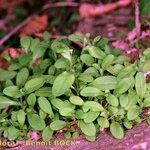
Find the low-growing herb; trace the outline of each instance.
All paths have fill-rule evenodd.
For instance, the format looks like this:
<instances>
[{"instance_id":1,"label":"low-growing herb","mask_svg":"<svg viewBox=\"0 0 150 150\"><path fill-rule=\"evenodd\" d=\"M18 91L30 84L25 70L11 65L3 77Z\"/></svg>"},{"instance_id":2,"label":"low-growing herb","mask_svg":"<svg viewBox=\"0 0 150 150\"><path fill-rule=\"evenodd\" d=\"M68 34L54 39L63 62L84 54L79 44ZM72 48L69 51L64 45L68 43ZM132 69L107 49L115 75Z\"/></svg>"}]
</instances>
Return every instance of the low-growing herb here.
<instances>
[{"instance_id":1,"label":"low-growing herb","mask_svg":"<svg viewBox=\"0 0 150 150\"><path fill-rule=\"evenodd\" d=\"M108 128L114 138L120 139L124 137L125 128L130 129L132 128L134 124L141 121L143 110L150 107L150 85L146 79L145 75L145 71L148 71L150 59L150 49L146 50L143 55L141 54L140 58L134 62L130 62L129 58L123 55L115 53L110 47L108 51L108 40L105 38L97 37L92 40L88 34L84 36L75 35L71 35L66 39L57 39L53 40L49 39L48 33L45 31L43 40L35 39L31 37L24 37L20 39L21 46L25 51L15 60L10 58L9 62L11 65L6 69L0 69L0 109L1 113L0 118L1 135L10 140L14 140L27 137L27 133L32 130L38 130L41 134L44 141L50 140L57 131L62 130L66 138L76 138L82 133L87 140L94 141L101 128ZM80 42L83 46L80 51L76 51L71 42ZM150 122L149 116L147 117L148 124Z\"/></svg>"}]
</instances>

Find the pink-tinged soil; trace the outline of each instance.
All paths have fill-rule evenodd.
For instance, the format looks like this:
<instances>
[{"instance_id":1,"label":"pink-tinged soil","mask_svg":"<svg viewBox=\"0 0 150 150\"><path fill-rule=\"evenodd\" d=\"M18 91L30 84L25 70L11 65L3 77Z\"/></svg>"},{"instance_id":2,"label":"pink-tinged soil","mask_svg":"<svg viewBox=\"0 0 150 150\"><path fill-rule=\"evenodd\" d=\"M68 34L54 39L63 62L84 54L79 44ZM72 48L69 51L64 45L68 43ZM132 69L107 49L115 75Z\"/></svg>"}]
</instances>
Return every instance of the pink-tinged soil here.
<instances>
[{"instance_id":1,"label":"pink-tinged soil","mask_svg":"<svg viewBox=\"0 0 150 150\"><path fill-rule=\"evenodd\" d=\"M143 122L139 124L133 127L135 128L132 129L127 131L125 135L124 139L120 140L114 139L110 134L110 133L104 131L100 133L100 134L95 142L88 142L82 139L83 140L77 140L75 146L73 143L73 145L68 147L60 146L25 146L25 144L18 145L17 147L11 148L5 148L5 150L150 150L150 127L147 123Z\"/></svg>"}]
</instances>

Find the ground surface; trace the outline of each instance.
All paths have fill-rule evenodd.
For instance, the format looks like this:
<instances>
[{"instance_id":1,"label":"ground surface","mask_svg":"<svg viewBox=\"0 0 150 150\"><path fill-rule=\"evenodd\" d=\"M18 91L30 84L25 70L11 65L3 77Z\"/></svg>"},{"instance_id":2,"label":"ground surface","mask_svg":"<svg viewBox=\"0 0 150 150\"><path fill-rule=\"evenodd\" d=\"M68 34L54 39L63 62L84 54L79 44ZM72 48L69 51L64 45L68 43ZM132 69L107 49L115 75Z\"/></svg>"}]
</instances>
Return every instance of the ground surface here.
<instances>
[{"instance_id":1,"label":"ground surface","mask_svg":"<svg viewBox=\"0 0 150 150\"><path fill-rule=\"evenodd\" d=\"M39 15L44 15L48 18L41 26L41 22L39 29L42 29L42 31L37 31L40 32L46 30L50 32L55 37L69 34L73 32L85 33L90 32L94 36L100 35L109 38L111 43L119 38L123 38L129 31L129 26L130 22L134 20L133 9L132 4L126 8L121 8L105 15L97 17L82 19L75 18L71 22L71 18L79 14L78 7L67 7L66 9L59 7L50 8ZM20 145L16 147L12 148L0 148L0 149L13 150L150 150L150 127L144 122L137 125L132 129L126 132L125 138L121 140L117 140L112 137L109 133L103 132L98 136L96 142L88 142L84 140L78 140L74 146L67 147L50 147L30 146L26 147L25 145ZM19 24L20 24L34 12L36 12L36 9L43 6L41 3L45 2L46 0L41 1L39 4L38 1L23 0L13 1L10 4L10 0L0 0L0 40L5 35L12 31ZM12 37L4 43L2 48L0 47L1 50L5 51L5 46L18 47L19 43L19 36L20 31L14 33ZM106 4L110 2L116 2L116 0L101 0L102 4ZM76 0L81 3L86 2L91 2L90 0ZM146 43L146 47L149 46L149 38L147 38ZM71 2L76 2L75 0L67 0L64 2ZM99 3L99 0L93 0L92 2ZM31 35L37 36L35 34L31 32ZM34 25L32 29L36 28ZM54 2L56 0L50 0ZM49 24L44 26L43 24Z\"/></svg>"},{"instance_id":2,"label":"ground surface","mask_svg":"<svg viewBox=\"0 0 150 150\"><path fill-rule=\"evenodd\" d=\"M75 145L68 147L52 146L48 147L49 146L42 147L44 146L27 146L21 145L17 147L13 148L7 148L4 150L150 150L150 126L144 122L142 122L134 127L134 128L126 132L125 138L121 140L117 140L113 138L112 137L109 133L105 132L105 131L100 134L95 142L89 142L82 140L78 140Z\"/></svg>"}]
</instances>

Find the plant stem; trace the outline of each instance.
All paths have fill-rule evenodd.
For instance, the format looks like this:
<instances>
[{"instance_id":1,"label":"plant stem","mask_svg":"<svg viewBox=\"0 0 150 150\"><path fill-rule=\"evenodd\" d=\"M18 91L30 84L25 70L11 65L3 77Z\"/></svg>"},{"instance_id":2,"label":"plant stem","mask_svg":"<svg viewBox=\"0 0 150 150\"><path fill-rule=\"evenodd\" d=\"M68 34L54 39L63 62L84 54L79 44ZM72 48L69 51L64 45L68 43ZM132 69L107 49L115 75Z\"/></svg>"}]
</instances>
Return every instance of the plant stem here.
<instances>
[{"instance_id":1,"label":"plant stem","mask_svg":"<svg viewBox=\"0 0 150 150\"><path fill-rule=\"evenodd\" d=\"M139 5L139 1L138 0L134 0L135 10L135 25L137 32L138 35L136 36L139 36L141 31L141 27L140 18L140 14Z\"/></svg>"}]
</instances>

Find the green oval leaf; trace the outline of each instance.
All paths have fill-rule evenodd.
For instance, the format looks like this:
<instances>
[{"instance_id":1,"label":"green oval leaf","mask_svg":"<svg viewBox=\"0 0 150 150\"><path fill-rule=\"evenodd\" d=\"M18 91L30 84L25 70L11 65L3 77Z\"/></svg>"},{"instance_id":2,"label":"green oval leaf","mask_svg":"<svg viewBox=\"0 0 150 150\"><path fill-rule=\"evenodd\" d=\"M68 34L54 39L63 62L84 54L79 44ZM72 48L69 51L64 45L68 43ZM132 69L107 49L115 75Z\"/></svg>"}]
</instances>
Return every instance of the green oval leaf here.
<instances>
[{"instance_id":1,"label":"green oval leaf","mask_svg":"<svg viewBox=\"0 0 150 150\"><path fill-rule=\"evenodd\" d=\"M59 120L55 120L57 121L53 121L50 125L50 128L55 131L55 130L59 130L65 127L67 124L65 121Z\"/></svg>"},{"instance_id":2,"label":"green oval leaf","mask_svg":"<svg viewBox=\"0 0 150 150\"><path fill-rule=\"evenodd\" d=\"M12 81L13 80L7 80L5 83L5 87L8 87L14 85Z\"/></svg>"},{"instance_id":3,"label":"green oval leaf","mask_svg":"<svg viewBox=\"0 0 150 150\"><path fill-rule=\"evenodd\" d=\"M149 59L145 60L145 61L140 63L140 70L142 70L144 72L148 72L150 67L150 59Z\"/></svg>"},{"instance_id":4,"label":"green oval leaf","mask_svg":"<svg viewBox=\"0 0 150 150\"><path fill-rule=\"evenodd\" d=\"M107 68L106 69L107 71L111 73L111 74L117 76L115 75L119 75L118 74L124 67L124 66L120 64L117 64L113 66L111 65Z\"/></svg>"},{"instance_id":5,"label":"green oval leaf","mask_svg":"<svg viewBox=\"0 0 150 150\"><path fill-rule=\"evenodd\" d=\"M14 71L20 69L22 66L18 63L12 63L14 64L10 64L8 68L9 71Z\"/></svg>"},{"instance_id":6,"label":"green oval leaf","mask_svg":"<svg viewBox=\"0 0 150 150\"><path fill-rule=\"evenodd\" d=\"M84 74L88 74L94 77L98 77L99 75L99 73L97 69L93 67L90 67L86 69L83 73Z\"/></svg>"},{"instance_id":7,"label":"green oval leaf","mask_svg":"<svg viewBox=\"0 0 150 150\"><path fill-rule=\"evenodd\" d=\"M112 76L103 76L101 77L100 77L94 80L90 85L95 87L103 91L108 90L106 89L111 90L116 88L117 80L116 82L116 77Z\"/></svg>"},{"instance_id":8,"label":"green oval leaf","mask_svg":"<svg viewBox=\"0 0 150 150\"><path fill-rule=\"evenodd\" d=\"M25 36L21 38L20 41L21 46L25 49L28 50L30 46L31 42L31 37L27 36Z\"/></svg>"},{"instance_id":9,"label":"green oval leaf","mask_svg":"<svg viewBox=\"0 0 150 150\"><path fill-rule=\"evenodd\" d=\"M93 79L92 75L84 73L82 73L79 77L78 79L81 81L88 83L93 81Z\"/></svg>"},{"instance_id":10,"label":"green oval leaf","mask_svg":"<svg viewBox=\"0 0 150 150\"><path fill-rule=\"evenodd\" d=\"M36 46L34 51L33 52L33 56L32 56L34 60L35 60L43 56L44 55L46 50L49 46L49 44L45 41L39 41Z\"/></svg>"},{"instance_id":11,"label":"green oval leaf","mask_svg":"<svg viewBox=\"0 0 150 150\"><path fill-rule=\"evenodd\" d=\"M36 38L37 39L31 39L31 43L30 48L31 52L37 51L36 50L37 46L40 41L40 40Z\"/></svg>"},{"instance_id":12,"label":"green oval leaf","mask_svg":"<svg viewBox=\"0 0 150 150\"><path fill-rule=\"evenodd\" d=\"M113 136L117 139L122 139L124 136L124 131L121 125L117 122L112 122L110 126L110 131Z\"/></svg>"},{"instance_id":13,"label":"green oval leaf","mask_svg":"<svg viewBox=\"0 0 150 150\"><path fill-rule=\"evenodd\" d=\"M85 135L86 140L91 141L89 142L94 142L96 140L96 136L89 136Z\"/></svg>"},{"instance_id":14,"label":"green oval leaf","mask_svg":"<svg viewBox=\"0 0 150 150\"><path fill-rule=\"evenodd\" d=\"M127 115L128 120L134 120L139 116L140 112L140 110L138 106L133 106L128 110Z\"/></svg>"},{"instance_id":15,"label":"green oval leaf","mask_svg":"<svg viewBox=\"0 0 150 150\"><path fill-rule=\"evenodd\" d=\"M66 108L68 107L64 108L63 108L59 110L59 113L63 116L73 116L75 112L76 111L72 108Z\"/></svg>"},{"instance_id":16,"label":"green oval leaf","mask_svg":"<svg viewBox=\"0 0 150 150\"><path fill-rule=\"evenodd\" d=\"M95 58L102 59L106 56L106 55L102 50L97 47L93 46L88 46L84 48L86 50L87 49L91 56Z\"/></svg>"},{"instance_id":17,"label":"green oval leaf","mask_svg":"<svg viewBox=\"0 0 150 150\"><path fill-rule=\"evenodd\" d=\"M79 138L79 132L77 131L72 134L72 138L75 139Z\"/></svg>"},{"instance_id":18,"label":"green oval leaf","mask_svg":"<svg viewBox=\"0 0 150 150\"><path fill-rule=\"evenodd\" d=\"M37 114L28 114L28 121L30 126L35 130L39 130L40 131L44 129L46 125L45 124L44 120L40 118Z\"/></svg>"},{"instance_id":19,"label":"green oval leaf","mask_svg":"<svg viewBox=\"0 0 150 150\"><path fill-rule=\"evenodd\" d=\"M138 95L139 96L142 98L143 98L146 92L146 80L144 74L145 73L139 72L136 74L135 81L135 88Z\"/></svg>"},{"instance_id":20,"label":"green oval leaf","mask_svg":"<svg viewBox=\"0 0 150 150\"><path fill-rule=\"evenodd\" d=\"M119 55L121 56L116 57L114 61L113 60L113 64L124 64L125 62L129 62L130 61L129 57L128 57L124 55Z\"/></svg>"},{"instance_id":21,"label":"green oval leaf","mask_svg":"<svg viewBox=\"0 0 150 150\"><path fill-rule=\"evenodd\" d=\"M49 141L52 137L54 131L52 130L51 129L48 125L43 131L42 133L42 137L43 141Z\"/></svg>"},{"instance_id":22,"label":"green oval leaf","mask_svg":"<svg viewBox=\"0 0 150 150\"><path fill-rule=\"evenodd\" d=\"M130 65L126 67L122 70L120 72L117 77L118 81L119 80L126 78L130 76L132 76L136 73L136 69L134 64Z\"/></svg>"},{"instance_id":23,"label":"green oval leaf","mask_svg":"<svg viewBox=\"0 0 150 150\"><path fill-rule=\"evenodd\" d=\"M54 74L56 70L55 66L53 65L49 67L48 72L49 75L54 75Z\"/></svg>"},{"instance_id":24,"label":"green oval leaf","mask_svg":"<svg viewBox=\"0 0 150 150\"><path fill-rule=\"evenodd\" d=\"M71 137L71 133L72 132L68 131L64 133L64 137L67 139L70 139Z\"/></svg>"},{"instance_id":25,"label":"green oval leaf","mask_svg":"<svg viewBox=\"0 0 150 150\"><path fill-rule=\"evenodd\" d=\"M41 109L40 108L39 113L40 118L45 119L47 117L47 113L45 112Z\"/></svg>"},{"instance_id":26,"label":"green oval leaf","mask_svg":"<svg viewBox=\"0 0 150 150\"><path fill-rule=\"evenodd\" d=\"M9 71L2 69L0 69L0 81L4 81L12 79L16 76L17 73L13 71Z\"/></svg>"},{"instance_id":27,"label":"green oval leaf","mask_svg":"<svg viewBox=\"0 0 150 150\"><path fill-rule=\"evenodd\" d=\"M94 62L94 60L92 56L88 54L82 54L80 57L81 61L87 65L88 66L92 66L92 65Z\"/></svg>"},{"instance_id":28,"label":"green oval leaf","mask_svg":"<svg viewBox=\"0 0 150 150\"><path fill-rule=\"evenodd\" d=\"M101 65L103 70L104 69L105 69L109 67L113 61L115 57L113 56L115 55L110 54L106 56L103 60Z\"/></svg>"},{"instance_id":29,"label":"green oval leaf","mask_svg":"<svg viewBox=\"0 0 150 150\"><path fill-rule=\"evenodd\" d=\"M38 102L39 106L43 111L47 113L52 117L54 116L52 109L52 108L49 101L44 97L39 97Z\"/></svg>"},{"instance_id":30,"label":"green oval leaf","mask_svg":"<svg viewBox=\"0 0 150 150\"><path fill-rule=\"evenodd\" d=\"M20 125L24 125L25 121L25 115L26 115L24 111L22 109L18 111L17 114L17 119L20 124Z\"/></svg>"},{"instance_id":31,"label":"green oval leaf","mask_svg":"<svg viewBox=\"0 0 150 150\"><path fill-rule=\"evenodd\" d=\"M86 123L90 123L94 121L94 119L95 121L98 116L99 116L100 112L89 111L88 113L87 111L87 116L88 117L84 118L84 122Z\"/></svg>"},{"instance_id":32,"label":"green oval leaf","mask_svg":"<svg viewBox=\"0 0 150 150\"><path fill-rule=\"evenodd\" d=\"M127 106L129 101L128 96L127 94L124 94L120 96L119 100L120 104L122 107L126 107Z\"/></svg>"},{"instance_id":33,"label":"green oval leaf","mask_svg":"<svg viewBox=\"0 0 150 150\"><path fill-rule=\"evenodd\" d=\"M35 91L35 95L37 96L44 97L50 97L51 99L52 95L52 88L50 87L43 87Z\"/></svg>"},{"instance_id":34,"label":"green oval leaf","mask_svg":"<svg viewBox=\"0 0 150 150\"><path fill-rule=\"evenodd\" d=\"M83 89L82 89L80 93L82 96L87 97L96 97L102 95L103 95L103 91L102 93L98 88L92 87L87 87Z\"/></svg>"},{"instance_id":35,"label":"green oval leaf","mask_svg":"<svg viewBox=\"0 0 150 150\"><path fill-rule=\"evenodd\" d=\"M110 93L106 99L110 105L114 106L118 106L119 104L117 97L111 94Z\"/></svg>"},{"instance_id":36,"label":"green oval leaf","mask_svg":"<svg viewBox=\"0 0 150 150\"><path fill-rule=\"evenodd\" d=\"M148 48L144 50L143 54L147 57L149 58L150 56L150 48Z\"/></svg>"},{"instance_id":37,"label":"green oval leaf","mask_svg":"<svg viewBox=\"0 0 150 150\"><path fill-rule=\"evenodd\" d=\"M21 66L20 69L23 65L24 66L28 65L31 60L30 56L31 57L29 54L25 53L23 54L18 58L19 64Z\"/></svg>"},{"instance_id":38,"label":"green oval leaf","mask_svg":"<svg viewBox=\"0 0 150 150\"><path fill-rule=\"evenodd\" d=\"M83 39L80 35L76 34L72 34L68 36L68 39L71 41L75 42L80 41L78 42L83 42Z\"/></svg>"},{"instance_id":39,"label":"green oval leaf","mask_svg":"<svg viewBox=\"0 0 150 150\"><path fill-rule=\"evenodd\" d=\"M21 69L18 73L16 77L16 85L20 87L24 86L24 85L27 80L29 76L29 72L27 68L22 68L24 69Z\"/></svg>"},{"instance_id":40,"label":"green oval leaf","mask_svg":"<svg viewBox=\"0 0 150 150\"><path fill-rule=\"evenodd\" d=\"M8 136L7 136L9 140L13 140L17 139L20 133L18 129L13 126L8 127L8 131L7 129L8 133Z\"/></svg>"},{"instance_id":41,"label":"green oval leaf","mask_svg":"<svg viewBox=\"0 0 150 150\"><path fill-rule=\"evenodd\" d=\"M150 107L150 97L146 98L144 100L143 106L146 107Z\"/></svg>"},{"instance_id":42,"label":"green oval leaf","mask_svg":"<svg viewBox=\"0 0 150 150\"><path fill-rule=\"evenodd\" d=\"M43 75L44 78L45 78L46 81L46 83L53 84L55 79L55 76L52 75ZM42 91L46 91L46 88L48 89L49 88L50 90L49 91L51 91L51 95L52 95L52 88L51 87L46 87L46 88L44 87L41 90L39 89L39 91L41 91L40 94ZM45 90L44 89L45 88ZM48 91L46 93L47 93ZM49 97L47 96L47 97Z\"/></svg>"},{"instance_id":43,"label":"green oval leaf","mask_svg":"<svg viewBox=\"0 0 150 150\"><path fill-rule=\"evenodd\" d=\"M132 123L127 120L123 122L124 126L128 129L131 129L132 127Z\"/></svg>"},{"instance_id":44,"label":"green oval leaf","mask_svg":"<svg viewBox=\"0 0 150 150\"><path fill-rule=\"evenodd\" d=\"M14 101L13 101L6 97L2 96L0 96L0 109L2 109L6 108L10 106L21 106L21 103Z\"/></svg>"},{"instance_id":45,"label":"green oval leaf","mask_svg":"<svg viewBox=\"0 0 150 150\"><path fill-rule=\"evenodd\" d=\"M117 107L111 106L108 107L109 114L116 116L117 116L118 111L119 111Z\"/></svg>"},{"instance_id":46,"label":"green oval leaf","mask_svg":"<svg viewBox=\"0 0 150 150\"><path fill-rule=\"evenodd\" d=\"M36 97L34 93L30 94L27 98L27 101L28 105L33 106L35 105L36 101Z\"/></svg>"},{"instance_id":47,"label":"green oval leaf","mask_svg":"<svg viewBox=\"0 0 150 150\"><path fill-rule=\"evenodd\" d=\"M22 95L22 94L19 89L18 86L8 86L10 87L6 87L3 91L4 94L10 97L17 98L21 97Z\"/></svg>"},{"instance_id":48,"label":"green oval leaf","mask_svg":"<svg viewBox=\"0 0 150 150\"><path fill-rule=\"evenodd\" d=\"M109 127L109 123L108 119L103 117L99 117L97 120L99 125L100 125L100 127L104 128L108 128Z\"/></svg>"},{"instance_id":49,"label":"green oval leaf","mask_svg":"<svg viewBox=\"0 0 150 150\"><path fill-rule=\"evenodd\" d=\"M69 50L69 47L65 44L61 42L55 41L51 44L51 47L54 52L61 53L65 51Z\"/></svg>"},{"instance_id":50,"label":"green oval leaf","mask_svg":"<svg viewBox=\"0 0 150 150\"><path fill-rule=\"evenodd\" d=\"M83 104L82 108L84 112L87 112L89 109L93 111L103 111L104 109L100 103L93 101L87 101Z\"/></svg>"},{"instance_id":51,"label":"green oval leaf","mask_svg":"<svg viewBox=\"0 0 150 150\"><path fill-rule=\"evenodd\" d=\"M63 58L58 59L55 63L54 66L59 69L61 68L65 68L69 66L68 63L67 59Z\"/></svg>"},{"instance_id":52,"label":"green oval leaf","mask_svg":"<svg viewBox=\"0 0 150 150\"><path fill-rule=\"evenodd\" d=\"M135 106L139 99L139 98L135 90L131 90L130 92L129 90L128 97L128 103L126 107L124 108L127 110L131 109L133 107L131 106Z\"/></svg>"},{"instance_id":53,"label":"green oval leaf","mask_svg":"<svg viewBox=\"0 0 150 150\"><path fill-rule=\"evenodd\" d=\"M56 107L57 109L61 109L65 107L62 107L65 105L64 101L60 100L62 99L55 98L57 99L52 99L51 101L52 105Z\"/></svg>"},{"instance_id":54,"label":"green oval leaf","mask_svg":"<svg viewBox=\"0 0 150 150\"><path fill-rule=\"evenodd\" d=\"M88 117L87 113L83 112L83 110L79 109L77 111L76 109L75 116L77 119L86 119L84 118Z\"/></svg>"},{"instance_id":55,"label":"green oval leaf","mask_svg":"<svg viewBox=\"0 0 150 150\"><path fill-rule=\"evenodd\" d=\"M78 96L71 96L69 99L72 104L77 105L83 105L84 101Z\"/></svg>"},{"instance_id":56,"label":"green oval leaf","mask_svg":"<svg viewBox=\"0 0 150 150\"><path fill-rule=\"evenodd\" d=\"M45 79L42 77L37 77L39 78L34 78L26 82L25 87L24 85L25 91L27 94L28 94L33 92L37 90L43 86L45 82Z\"/></svg>"},{"instance_id":57,"label":"green oval leaf","mask_svg":"<svg viewBox=\"0 0 150 150\"><path fill-rule=\"evenodd\" d=\"M48 67L52 64L51 60L47 58L45 59L43 59L40 64L40 66L39 66L42 71L45 72L47 68Z\"/></svg>"},{"instance_id":58,"label":"green oval leaf","mask_svg":"<svg viewBox=\"0 0 150 150\"><path fill-rule=\"evenodd\" d=\"M52 90L52 94L56 97L62 95L68 90L69 90L69 89L74 82L75 79L74 74L70 73L65 71L66 72L64 72L56 77L56 78L53 85Z\"/></svg>"},{"instance_id":59,"label":"green oval leaf","mask_svg":"<svg viewBox=\"0 0 150 150\"><path fill-rule=\"evenodd\" d=\"M124 78L122 79L117 83L115 92L119 94L125 93L131 86L132 82L132 81L131 77L127 77L129 78Z\"/></svg>"},{"instance_id":60,"label":"green oval leaf","mask_svg":"<svg viewBox=\"0 0 150 150\"><path fill-rule=\"evenodd\" d=\"M79 126L81 130L85 135L90 136L95 136L96 134L96 128L94 124L92 123L94 122L90 123L85 123L84 121L80 120L79 122Z\"/></svg>"}]
</instances>

